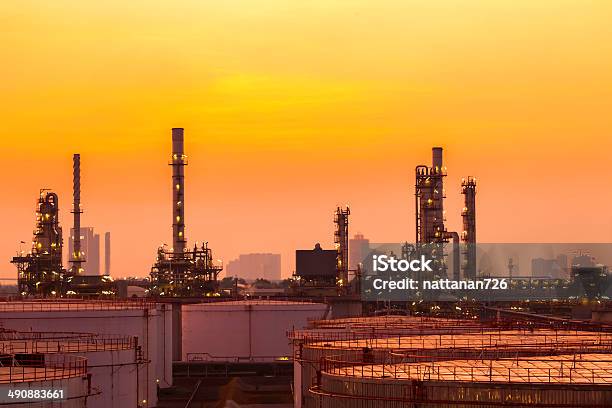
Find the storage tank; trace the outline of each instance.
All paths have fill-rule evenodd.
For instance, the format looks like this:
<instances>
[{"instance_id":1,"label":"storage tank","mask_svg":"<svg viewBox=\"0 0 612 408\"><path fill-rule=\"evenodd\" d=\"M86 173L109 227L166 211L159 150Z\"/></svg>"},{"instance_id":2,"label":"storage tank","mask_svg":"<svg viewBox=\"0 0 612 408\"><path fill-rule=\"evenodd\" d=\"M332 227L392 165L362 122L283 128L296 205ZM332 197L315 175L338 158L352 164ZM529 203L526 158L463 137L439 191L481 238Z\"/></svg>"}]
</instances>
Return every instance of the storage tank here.
<instances>
[{"instance_id":1,"label":"storage tank","mask_svg":"<svg viewBox=\"0 0 612 408\"><path fill-rule=\"evenodd\" d=\"M609 354L594 353L490 360L484 359L392 364L347 364L342 361L324 360L319 383L311 388L310 392L317 400L317 406L322 408L381 407L417 406L421 408L491 408L501 406L526 407L530 406L575 408L580 406L597 407L608 407L612 398L612 390L609 369L611 361Z\"/></svg>"},{"instance_id":2,"label":"storage tank","mask_svg":"<svg viewBox=\"0 0 612 408\"><path fill-rule=\"evenodd\" d=\"M59 407L64 408L85 408L88 397L91 393L87 372L87 362L85 358L58 354L44 355L39 354L18 356L4 354L2 358L2 365L0 365L0 387L3 391L0 395L0 405L5 406L35 408Z\"/></svg>"},{"instance_id":3,"label":"storage tank","mask_svg":"<svg viewBox=\"0 0 612 408\"><path fill-rule=\"evenodd\" d=\"M309 321L309 328L298 330L292 330L287 334L293 345L294 371L294 406L298 408L316 406L316 402L313 396L309 394L308 390L314 383L317 371L320 367L321 357L341 354L348 358L362 358L363 353L367 350L371 358L378 358L382 355L387 356L388 349L378 351L369 349L368 346L377 340L396 338L400 336L415 336L429 334L446 334L482 331L484 325L470 320L460 320L430 317L406 316L357 317ZM361 340L365 342L357 347L347 347L343 342L356 342ZM336 342L341 347L333 347Z\"/></svg>"},{"instance_id":4,"label":"storage tank","mask_svg":"<svg viewBox=\"0 0 612 408\"><path fill-rule=\"evenodd\" d=\"M446 319L406 317L373 317L330 320L310 323L316 328L289 333L294 342L294 399L296 407L318 407L318 403L312 394L308 392L316 380L317 372L321 367L321 361L326 358L352 362L367 362L373 364L418 361L425 359L433 361L461 358L497 358L513 356L537 356L578 352L609 350L612 346L612 334L608 333L579 331L542 329L522 330L497 330L469 321Z\"/></svg>"},{"instance_id":5,"label":"storage tank","mask_svg":"<svg viewBox=\"0 0 612 408\"><path fill-rule=\"evenodd\" d=\"M136 336L141 349L142 359L146 363L139 365L138 376L142 384L138 397L139 404L144 407L154 407L157 403L157 387L164 388L172 385L172 363L171 308L167 305L144 301L90 301L37 301L9 302L0 304L0 325L5 328L21 331L51 332L56 331L80 331L99 334L103 334Z\"/></svg>"},{"instance_id":6,"label":"storage tank","mask_svg":"<svg viewBox=\"0 0 612 408\"><path fill-rule=\"evenodd\" d=\"M321 303L284 301L246 300L242 301L233 301L184 305L182 312L182 354L183 361L240 361L272 361L283 358L289 358L292 353L286 334L289 329L305 327L309 319L320 319L325 313L327 306Z\"/></svg>"},{"instance_id":7,"label":"storage tank","mask_svg":"<svg viewBox=\"0 0 612 408\"><path fill-rule=\"evenodd\" d=\"M85 357L88 362L88 371L91 376L91 386L94 391L87 402L87 408L100 408L137 406L141 403L138 399L138 391L144 393L146 384L138 378L137 371L140 365L148 364L140 358L137 338L132 336L102 335L79 333L0 332L0 349L5 353L18 354L43 354L47 356L53 354L62 354Z\"/></svg>"}]
</instances>

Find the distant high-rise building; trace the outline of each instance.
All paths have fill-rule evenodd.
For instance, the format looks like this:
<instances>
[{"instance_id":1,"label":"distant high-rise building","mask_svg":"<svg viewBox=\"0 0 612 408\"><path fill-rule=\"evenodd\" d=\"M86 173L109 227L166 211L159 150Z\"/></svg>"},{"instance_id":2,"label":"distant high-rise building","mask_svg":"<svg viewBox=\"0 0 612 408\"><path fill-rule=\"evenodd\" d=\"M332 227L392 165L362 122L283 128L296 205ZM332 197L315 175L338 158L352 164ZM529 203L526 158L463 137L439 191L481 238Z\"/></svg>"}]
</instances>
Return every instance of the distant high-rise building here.
<instances>
[{"instance_id":1,"label":"distant high-rise building","mask_svg":"<svg viewBox=\"0 0 612 408\"><path fill-rule=\"evenodd\" d=\"M557 264L560 269L560 278L568 278L569 276L568 258L567 255L563 254L559 254L556 258Z\"/></svg>"},{"instance_id":2,"label":"distant high-rise building","mask_svg":"<svg viewBox=\"0 0 612 408\"><path fill-rule=\"evenodd\" d=\"M228 262L226 270L226 275L232 277L236 276L240 278L251 280L262 278L270 281L277 280L281 280L281 258L280 254L264 253L255 253L253 254L242 254L236 259Z\"/></svg>"},{"instance_id":3,"label":"distant high-rise building","mask_svg":"<svg viewBox=\"0 0 612 408\"><path fill-rule=\"evenodd\" d=\"M535 258L531 260L532 277L545 277L558 279L567 277L566 274L566 266L562 264L564 260L566 261L567 258L563 256L558 256L557 258L553 259Z\"/></svg>"},{"instance_id":4,"label":"distant high-rise building","mask_svg":"<svg viewBox=\"0 0 612 408\"><path fill-rule=\"evenodd\" d=\"M356 269L358 264L363 262L366 256L369 254L370 250L369 240L365 238L363 234L356 234L353 238L349 240L349 269L354 270Z\"/></svg>"},{"instance_id":5,"label":"distant high-rise building","mask_svg":"<svg viewBox=\"0 0 612 408\"><path fill-rule=\"evenodd\" d=\"M100 275L100 238L99 234L94 233L94 228L90 227L80 227L80 235L82 258L86 261L82 263L85 275ZM69 256L72 256L74 249L74 239L75 233L74 228L72 228L69 240Z\"/></svg>"},{"instance_id":6,"label":"distant high-rise building","mask_svg":"<svg viewBox=\"0 0 612 408\"><path fill-rule=\"evenodd\" d=\"M582 253L573 257L571 261L571 265L572 267L576 266L581 267L595 267L596 265L595 258L587 254L582 254Z\"/></svg>"},{"instance_id":7,"label":"distant high-rise building","mask_svg":"<svg viewBox=\"0 0 612 408\"><path fill-rule=\"evenodd\" d=\"M110 232L105 232L104 239L104 274L106 275L110 275L111 255L111 247Z\"/></svg>"}]
</instances>

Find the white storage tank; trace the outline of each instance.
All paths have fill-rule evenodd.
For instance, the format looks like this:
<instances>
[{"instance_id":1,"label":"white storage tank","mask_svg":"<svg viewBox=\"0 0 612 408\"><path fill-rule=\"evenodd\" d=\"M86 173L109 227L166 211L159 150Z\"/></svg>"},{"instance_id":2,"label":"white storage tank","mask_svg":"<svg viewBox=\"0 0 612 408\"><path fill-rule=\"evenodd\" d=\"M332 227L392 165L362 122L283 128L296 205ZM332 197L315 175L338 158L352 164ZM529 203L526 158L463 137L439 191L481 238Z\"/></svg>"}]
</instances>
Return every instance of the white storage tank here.
<instances>
[{"instance_id":1,"label":"white storage tank","mask_svg":"<svg viewBox=\"0 0 612 408\"><path fill-rule=\"evenodd\" d=\"M157 403L157 387L163 388L172 385L172 338L171 334L172 322L171 306L144 301L32 301L0 303L0 327L22 331L31 331L44 332L63 331L67 332L74 331L102 334L136 336L141 352L141 359L150 363L139 365L138 375L141 386L138 397L139 405L145 407L154 407Z\"/></svg>"},{"instance_id":2,"label":"white storage tank","mask_svg":"<svg viewBox=\"0 0 612 408\"><path fill-rule=\"evenodd\" d=\"M282 301L246 300L182 305L182 361L273 361L279 359L288 359L293 354L286 335L288 330L305 327L309 319L320 319L325 313L327 306L321 303Z\"/></svg>"},{"instance_id":3,"label":"white storage tank","mask_svg":"<svg viewBox=\"0 0 612 408\"><path fill-rule=\"evenodd\" d=\"M4 390L0 396L0 406L36 408L56 407L67 408L87 408L87 398L91 393L87 372L87 360L83 357L70 356L55 354L53 355L33 355L31 361L27 360L28 355L21 355L19 360L15 359L9 362L15 356L2 355L3 363L0 367L0 388Z\"/></svg>"},{"instance_id":4,"label":"white storage tank","mask_svg":"<svg viewBox=\"0 0 612 408\"><path fill-rule=\"evenodd\" d=\"M138 406L139 402L138 398L139 390L143 394L146 384L138 378L138 367L149 363L141 360L136 337L111 335L94 335L82 333L76 333L0 332L0 349L13 354L68 354L87 358L88 364L88 371L91 375L91 386L94 391L87 402L87 408L102 408L132 406Z\"/></svg>"}]
</instances>

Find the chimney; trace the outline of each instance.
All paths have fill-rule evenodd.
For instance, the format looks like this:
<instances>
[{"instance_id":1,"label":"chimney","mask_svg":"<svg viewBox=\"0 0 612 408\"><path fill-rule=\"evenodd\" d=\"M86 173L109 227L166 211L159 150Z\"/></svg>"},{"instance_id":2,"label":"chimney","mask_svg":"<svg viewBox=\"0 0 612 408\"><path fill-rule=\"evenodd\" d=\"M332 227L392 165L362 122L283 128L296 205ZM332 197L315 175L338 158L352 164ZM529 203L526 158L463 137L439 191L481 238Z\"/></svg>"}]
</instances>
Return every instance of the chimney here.
<instances>
[{"instance_id":1,"label":"chimney","mask_svg":"<svg viewBox=\"0 0 612 408\"><path fill-rule=\"evenodd\" d=\"M73 211L72 209L73 216L73 250L71 254L72 269L72 273L76 274L80 273L82 264L81 253L81 245L80 238L81 234L80 227L80 216L82 212L80 205L80 154L73 154Z\"/></svg>"},{"instance_id":2,"label":"chimney","mask_svg":"<svg viewBox=\"0 0 612 408\"><path fill-rule=\"evenodd\" d=\"M436 171L441 171L443 163L442 154L443 150L442 147L433 147L432 150L432 166L435 170Z\"/></svg>"},{"instance_id":3,"label":"chimney","mask_svg":"<svg viewBox=\"0 0 612 408\"><path fill-rule=\"evenodd\" d=\"M105 261L104 266L105 264L104 274L106 275L110 275L111 255L111 247L110 232L105 232L104 238L105 244L104 242L105 256Z\"/></svg>"},{"instance_id":4,"label":"chimney","mask_svg":"<svg viewBox=\"0 0 612 408\"><path fill-rule=\"evenodd\" d=\"M432 147L432 170L437 176L431 192L431 198L433 199L435 207L433 217L434 230L439 231L441 235L445 233L444 206L444 197L445 199L444 191L443 178L445 175L443 168L443 151L442 147Z\"/></svg>"},{"instance_id":5,"label":"chimney","mask_svg":"<svg viewBox=\"0 0 612 408\"><path fill-rule=\"evenodd\" d=\"M184 152L184 128L172 128L172 159L170 164L172 165L173 215L173 251L176 256L182 257L186 246L184 215L184 166L187 164Z\"/></svg>"},{"instance_id":6,"label":"chimney","mask_svg":"<svg viewBox=\"0 0 612 408\"><path fill-rule=\"evenodd\" d=\"M462 210L463 227L462 240L465 245L465 252L466 258L464 264L464 277L472 278L476 278L476 179L473 177L468 177L462 180L461 191L464 196L464 206Z\"/></svg>"}]
</instances>

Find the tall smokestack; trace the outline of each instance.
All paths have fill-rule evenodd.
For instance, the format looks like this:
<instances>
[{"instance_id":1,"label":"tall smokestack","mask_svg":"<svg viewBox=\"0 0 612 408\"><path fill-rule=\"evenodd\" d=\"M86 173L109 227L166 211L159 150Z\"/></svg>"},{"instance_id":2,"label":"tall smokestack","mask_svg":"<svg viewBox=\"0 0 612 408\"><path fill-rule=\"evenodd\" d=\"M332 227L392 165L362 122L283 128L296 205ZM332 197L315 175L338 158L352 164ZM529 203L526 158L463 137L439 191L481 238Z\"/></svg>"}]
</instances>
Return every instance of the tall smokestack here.
<instances>
[{"instance_id":1,"label":"tall smokestack","mask_svg":"<svg viewBox=\"0 0 612 408\"><path fill-rule=\"evenodd\" d=\"M173 191L173 251L175 255L183 256L186 243L184 217L184 167L187 163L184 151L184 128L172 128L172 158L171 163L173 171L172 179L173 183L172 189Z\"/></svg>"},{"instance_id":2,"label":"tall smokestack","mask_svg":"<svg viewBox=\"0 0 612 408\"><path fill-rule=\"evenodd\" d=\"M434 177L435 182L432 183L431 196L433 203L433 221L435 241L440 241L440 238L443 237L446 230L444 223L444 202L445 194L444 196L443 176L445 176L445 170L443 166L443 151L442 147L432 147L432 172L435 176Z\"/></svg>"},{"instance_id":3,"label":"tall smokestack","mask_svg":"<svg viewBox=\"0 0 612 408\"><path fill-rule=\"evenodd\" d=\"M80 205L80 154L73 154L73 211L72 209L73 216L73 251L71 255L72 268L72 272L76 274L80 273L82 264L81 252L81 244L80 239L81 235L80 226L80 216L82 212Z\"/></svg>"},{"instance_id":4,"label":"tall smokestack","mask_svg":"<svg viewBox=\"0 0 612 408\"><path fill-rule=\"evenodd\" d=\"M464 277L471 278L476 277L476 191L476 180L473 176L462 180L461 191L464 196L464 206L462 210L463 226L463 230L461 238L465 245Z\"/></svg>"},{"instance_id":5,"label":"tall smokestack","mask_svg":"<svg viewBox=\"0 0 612 408\"><path fill-rule=\"evenodd\" d=\"M442 167L443 163L442 154L443 156L443 148L441 147L433 147L432 150L432 167L437 170L435 171L440 171Z\"/></svg>"},{"instance_id":6,"label":"tall smokestack","mask_svg":"<svg viewBox=\"0 0 612 408\"><path fill-rule=\"evenodd\" d=\"M334 240L337 254L336 259L337 276L338 282L341 286L348 284L348 273L349 267L348 263L349 249L349 220L350 210L348 205L345 210L338 206L335 213L334 221L336 225L336 228L334 236Z\"/></svg>"},{"instance_id":7,"label":"tall smokestack","mask_svg":"<svg viewBox=\"0 0 612 408\"><path fill-rule=\"evenodd\" d=\"M106 275L110 275L111 257L111 247L110 232L106 232L104 236L104 240L105 242L104 246L105 250L105 264L104 274Z\"/></svg>"}]
</instances>

